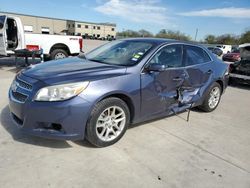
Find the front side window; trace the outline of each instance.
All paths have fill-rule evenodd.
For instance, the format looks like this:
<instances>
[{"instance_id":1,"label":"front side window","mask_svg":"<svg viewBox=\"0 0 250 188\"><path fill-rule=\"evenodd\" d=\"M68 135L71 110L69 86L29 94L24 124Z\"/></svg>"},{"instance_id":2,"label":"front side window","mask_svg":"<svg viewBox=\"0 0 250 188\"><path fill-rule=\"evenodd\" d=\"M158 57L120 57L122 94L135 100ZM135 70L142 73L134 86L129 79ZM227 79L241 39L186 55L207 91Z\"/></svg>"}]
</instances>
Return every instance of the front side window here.
<instances>
[{"instance_id":1,"label":"front side window","mask_svg":"<svg viewBox=\"0 0 250 188\"><path fill-rule=\"evenodd\" d=\"M211 60L209 56L202 48L194 46L187 46L185 47L186 51L185 65L188 66L200 64L210 62Z\"/></svg>"},{"instance_id":2,"label":"front side window","mask_svg":"<svg viewBox=\"0 0 250 188\"><path fill-rule=\"evenodd\" d=\"M3 28L6 20L6 16L0 16L0 30Z\"/></svg>"},{"instance_id":3,"label":"front side window","mask_svg":"<svg viewBox=\"0 0 250 188\"><path fill-rule=\"evenodd\" d=\"M170 68L175 67L182 67L182 45L169 45L165 47L164 47L156 53L156 55L151 59L150 64L157 63L155 64L165 65L165 66Z\"/></svg>"},{"instance_id":4,"label":"front side window","mask_svg":"<svg viewBox=\"0 0 250 188\"><path fill-rule=\"evenodd\" d=\"M153 44L149 42L137 41L127 41L123 40L125 41L116 41L108 43L86 54L86 58L92 61L108 64L118 65L127 66L131 66L137 64L144 56L153 46Z\"/></svg>"}]
</instances>

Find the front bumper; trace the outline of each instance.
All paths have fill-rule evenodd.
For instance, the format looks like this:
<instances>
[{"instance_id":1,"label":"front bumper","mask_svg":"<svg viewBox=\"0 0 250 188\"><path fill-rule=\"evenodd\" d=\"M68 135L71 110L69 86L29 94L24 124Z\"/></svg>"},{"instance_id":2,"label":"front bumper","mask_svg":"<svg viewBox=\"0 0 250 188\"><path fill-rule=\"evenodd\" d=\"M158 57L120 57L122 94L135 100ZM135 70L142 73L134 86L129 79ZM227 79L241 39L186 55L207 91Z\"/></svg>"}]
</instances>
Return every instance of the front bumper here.
<instances>
[{"instance_id":1,"label":"front bumper","mask_svg":"<svg viewBox=\"0 0 250 188\"><path fill-rule=\"evenodd\" d=\"M77 96L69 100L57 102L41 102L33 101L31 97L35 94L30 94L26 101L22 102L16 100L15 96L13 96L12 88L10 88L9 93L9 107L11 114L11 116L16 125L24 132L32 135L46 138L68 140L80 140L84 139L85 132L85 128L90 112L91 104L79 96ZM18 91L23 93L22 88L18 88Z\"/></svg>"}]
</instances>

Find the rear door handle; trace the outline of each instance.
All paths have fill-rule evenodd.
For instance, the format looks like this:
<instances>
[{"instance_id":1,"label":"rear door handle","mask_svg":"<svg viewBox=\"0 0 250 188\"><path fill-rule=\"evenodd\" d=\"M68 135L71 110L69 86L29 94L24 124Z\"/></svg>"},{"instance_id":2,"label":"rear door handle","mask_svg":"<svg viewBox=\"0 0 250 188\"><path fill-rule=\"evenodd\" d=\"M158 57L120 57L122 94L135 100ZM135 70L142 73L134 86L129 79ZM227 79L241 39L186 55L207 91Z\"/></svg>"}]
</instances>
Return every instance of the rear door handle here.
<instances>
[{"instance_id":1,"label":"rear door handle","mask_svg":"<svg viewBox=\"0 0 250 188\"><path fill-rule=\"evenodd\" d=\"M172 81L182 81L183 79L184 78L176 77L172 79L174 80Z\"/></svg>"}]
</instances>

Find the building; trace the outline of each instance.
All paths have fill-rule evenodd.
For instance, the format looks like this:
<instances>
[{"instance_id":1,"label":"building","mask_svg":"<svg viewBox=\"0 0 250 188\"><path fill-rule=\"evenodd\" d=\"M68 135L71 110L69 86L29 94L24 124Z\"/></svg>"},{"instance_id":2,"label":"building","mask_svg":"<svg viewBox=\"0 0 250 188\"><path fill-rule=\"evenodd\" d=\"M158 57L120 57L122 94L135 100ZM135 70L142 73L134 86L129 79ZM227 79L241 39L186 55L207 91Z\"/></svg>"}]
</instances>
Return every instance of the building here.
<instances>
[{"instance_id":1,"label":"building","mask_svg":"<svg viewBox=\"0 0 250 188\"><path fill-rule=\"evenodd\" d=\"M19 17L23 23L25 32L28 32L42 34L58 34L77 35L82 36L86 38L115 38L116 36L116 24L110 23L96 23L80 21L55 18L46 17L29 15L17 13L4 12L0 12L0 15L5 15L15 17Z\"/></svg>"},{"instance_id":2,"label":"building","mask_svg":"<svg viewBox=\"0 0 250 188\"><path fill-rule=\"evenodd\" d=\"M115 38L116 36L116 25L111 23L92 23L88 22L78 21L67 20L67 29L69 34L74 35L81 35L86 37L103 38Z\"/></svg>"}]
</instances>

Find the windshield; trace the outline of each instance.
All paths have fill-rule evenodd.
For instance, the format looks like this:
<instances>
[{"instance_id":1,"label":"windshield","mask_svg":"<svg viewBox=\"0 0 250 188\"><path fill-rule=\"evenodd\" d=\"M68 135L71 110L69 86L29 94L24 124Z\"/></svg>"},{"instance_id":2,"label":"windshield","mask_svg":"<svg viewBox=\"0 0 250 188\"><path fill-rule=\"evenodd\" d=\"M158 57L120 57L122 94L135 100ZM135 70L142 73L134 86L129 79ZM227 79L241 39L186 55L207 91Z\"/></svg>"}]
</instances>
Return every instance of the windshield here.
<instances>
[{"instance_id":1,"label":"windshield","mask_svg":"<svg viewBox=\"0 0 250 188\"><path fill-rule=\"evenodd\" d=\"M86 58L91 61L94 61L102 63L109 64L125 66L131 66L137 64L150 49L152 48L153 44L148 42L140 41L124 41L120 40L122 41L117 41L111 42L100 47L86 54Z\"/></svg>"},{"instance_id":2,"label":"windshield","mask_svg":"<svg viewBox=\"0 0 250 188\"><path fill-rule=\"evenodd\" d=\"M231 53L240 53L240 50L238 49L234 49L234 51L233 49Z\"/></svg>"}]
</instances>

